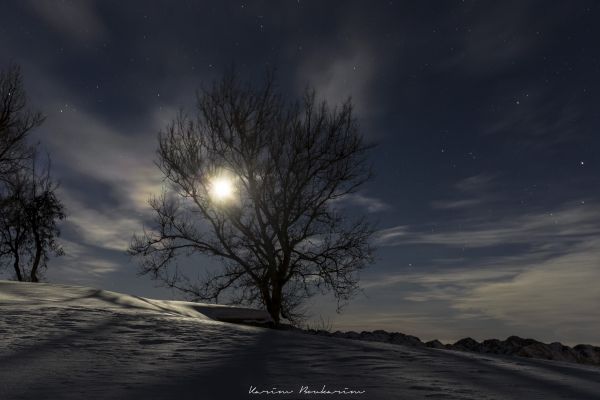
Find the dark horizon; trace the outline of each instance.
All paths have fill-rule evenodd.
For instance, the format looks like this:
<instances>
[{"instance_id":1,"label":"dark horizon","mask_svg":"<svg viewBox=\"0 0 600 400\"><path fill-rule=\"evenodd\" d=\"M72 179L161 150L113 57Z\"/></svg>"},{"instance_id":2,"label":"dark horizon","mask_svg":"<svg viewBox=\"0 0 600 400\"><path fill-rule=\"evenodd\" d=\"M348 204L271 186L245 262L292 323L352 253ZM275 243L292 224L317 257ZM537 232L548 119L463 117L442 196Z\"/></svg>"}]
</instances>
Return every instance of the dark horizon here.
<instances>
[{"instance_id":1,"label":"dark horizon","mask_svg":"<svg viewBox=\"0 0 600 400\"><path fill-rule=\"evenodd\" d=\"M367 215L379 224L377 262L362 273L361 293L337 316L334 303L319 298L310 303L313 316L332 320L334 329L396 331L449 342L467 336L479 339L517 335L539 340L599 344L600 214L600 167L598 161L600 114L600 50L597 45L600 4L591 1L552 3L538 1L492 2L345 2L322 4L304 1L275 5L264 2L180 2L176 7L164 2L61 2L25 1L6 4L0 18L0 69L14 63L21 66L30 103L48 117L33 136L50 155L68 217L61 225L65 256L49 261L48 282L84 285L154 298L172 298L175 294L136 274L136 265L125 253L132 235L149 222L148 196L160 192L161 176L154 164L157 135L181 108L194 109L194 90L220 76L233 64L244 79L258 80L268 68L276 67L281 90L293 100L310 83L330 104L338 104L351 95L364 137L379 144L370 154L376 177L345 203L354 215Z\"/></svg>"}]
</instances>

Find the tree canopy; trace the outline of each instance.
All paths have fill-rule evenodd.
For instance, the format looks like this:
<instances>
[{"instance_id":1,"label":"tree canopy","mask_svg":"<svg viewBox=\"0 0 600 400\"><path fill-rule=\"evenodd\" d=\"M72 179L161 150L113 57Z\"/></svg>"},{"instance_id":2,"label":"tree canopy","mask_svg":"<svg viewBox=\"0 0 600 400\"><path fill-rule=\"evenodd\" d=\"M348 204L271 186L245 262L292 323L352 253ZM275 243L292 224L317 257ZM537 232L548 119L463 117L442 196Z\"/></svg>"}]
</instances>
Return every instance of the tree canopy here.
<instances>
[{"instance_id":1,"label":"tree canopy","mask_svg":"<svg viewBox=\"0 0 600 400\"><path fill-rule=\"evenodd\" d=\"M271 73L259 88L243 83L232 73L208 87L198 92L196 114L191 117L183 111L159 134L157 164L167 183L163 193L149 200L155 216L152 226L132 239L130 253L139 259L141 271L200 300L218 300L225 295L229 302L264 305L277 325L281 317L294 321L302 317L301 305L305 299L317 293L333 292L340 307L358 290L358 272L372 261L372 226L363 218L353 219L345 214L337 201L354 192L371 176L367 155L369 148L360 134L350 99L337 108L318 101L314 90L307 90L299 101L287 101L278 89ZM195 254L212 256L223 260L223 267L215 271L204 270L200 280L195 281L182 274L177 265L177 258Z\"/></svg>"}]
</instances>

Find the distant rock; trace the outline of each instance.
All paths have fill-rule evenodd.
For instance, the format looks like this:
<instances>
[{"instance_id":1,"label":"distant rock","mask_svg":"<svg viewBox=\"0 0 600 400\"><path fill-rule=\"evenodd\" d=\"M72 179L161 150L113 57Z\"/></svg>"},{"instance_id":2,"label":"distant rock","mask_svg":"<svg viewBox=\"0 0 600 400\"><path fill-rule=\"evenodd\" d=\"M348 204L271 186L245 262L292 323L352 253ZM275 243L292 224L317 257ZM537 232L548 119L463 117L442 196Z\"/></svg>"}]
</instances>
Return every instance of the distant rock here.
<instances>
[{"instance_id":1,"label":"distant rock","mask_svg":"<svg viewBox=\"0 0 600 400\"><path fill-rule=\"evenodd\" d=\"M484 340L481 344L481 351L485 353L491 353L500 354L502 350L502 343L500 340L496 339L487 339L489 340Z\"/></svg>"},{"instance_id":2,"label":"distant rock","mask_svg":"<svg viewBox=\"0 0 600 400\"><path fill-rule=\"evenodd\" d=\"M397 333L392 333L390 339L390 343L406 345L411 346L424 346L424 343L417 337L411 335L407 335L400 333L395 332Z\"/></svg>"},{"instance_id":3,"label":"distant rock","mask_svg":"<svg viewBox=\"0 0 600 400\"><path fill-rule=\"evenodd\" d=\"M573 351L582 359L587 360L592 364L600 365L600 347L591 346L591 345L580 344L573 347Z\"/></svg>"},{"instance_id":4,"label":"distant rock","mask_svg":"<svg viewBox=\"0 0 600 400\"><path fill-rule=\"evenodd\" d=\"M469 337L465 338L458 341L452 345L452 349L456 350L469 351L479 352L481 348L481 345L475 340Z\"/></svg>"},{"instance_id":5,"label":"distant rock","mask_svg":"<svg viewBox=\"0 0 600 400\"><path fill-rule=\"evenodd\" d=\"M352 331L348 331L350 332L345 332L344 336L343 336L344 338L357 340L361 339L361 337L359 333Z\"/></svg>"},{"instance_id":6,"label":"distant rock","mask_svg":"<svg viewBox=\"0 0 600 400\"><path fill-rule=\"evenodd\" d=\"M588 345L578 345L572 348L557 342L547 344L531 339L526 339L516 336L512 336L503 341L496 339L489 339L479 343L475 340L471 338L464 338L451 345L446 345L445 348L453 350L506 355L513 355L525 357L552 360L596 365L600 365L600 347Z\"/></svg>"},{"instance_id":7,"label":"distant rock","mask_svg":"<svg viewBox=\"0 0 600 400\"><path fill-rule=\"evenodd\" d=\"M343 338L345 337L346 333L343 332L338 330L338 331L333 332L331 335L332 337Z\"/></svg>"},{"instance_id":8,"label":"distant rock","mask_svg":"<svg viewBox=\"0 0 600 400\"><path fill-rule=\"evenodd\" d=\"M396 332L388 332L384 330L366 331L359 333L352 331L345 332L337 331L332 333L327 331L307 329L302 331L307 334L327 336L346 339L370 341L371 342L379 342L397 344L412 346L424 346L424 343L417 337Z\"/></svg>"},{"instance_id":9,"label":"distant rock","mask_svg":"<svg viewBox=\"0 0 600 400\"><path fill-rule=\"evenodd\" d=\"M300 331L309 334L347 339L387 343L418 347L425 346L430 348L493 354L525 357L595 365L600 365L600 347L582 344L570 347L557 342L547 344L533 339L510 336L506 340L488 339L480 343L474 339L469 337L461 339L453 344L444 344L437 340L432 340L424 343L417 337L397 332L389 332L382 330L356 332L352 331L345 332L339 331L331 332L324 330L317 330L309 329Z\"/></svg>"},{"instance_id":10,"label":"distant rock","mask_svg":"<svg viewBox=\"0 0 600 400\"><path fill-rule=\"evenodd\" d=\"M437 340L432 340L425 343L426 348L427 347L439 349L444 349L445 347L445 345L440 342L440 341L436 339Z\"/></svg>"},{"instance_id":11,"label":"distant rock","mask_svg":"<svg viewBox=\"0 0 600 400\"><path fill-rule=\"evenodd\" d=\"M377 342L390 342L391 337L390 333L387 332L383 330L375 330L377 331L369 332L365 331L361 332L360 337L363 340Z\"/></svg>"}]
</instances>

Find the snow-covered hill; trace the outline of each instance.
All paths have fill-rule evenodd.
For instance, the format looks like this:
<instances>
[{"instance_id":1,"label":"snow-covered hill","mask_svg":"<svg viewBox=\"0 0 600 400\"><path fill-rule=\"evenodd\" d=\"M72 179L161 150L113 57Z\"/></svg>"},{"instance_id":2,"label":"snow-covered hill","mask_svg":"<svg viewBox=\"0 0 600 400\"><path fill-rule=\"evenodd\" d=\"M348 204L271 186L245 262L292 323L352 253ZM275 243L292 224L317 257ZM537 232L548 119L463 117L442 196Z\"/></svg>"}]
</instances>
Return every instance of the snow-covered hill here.
<instances>
[{"instance_id":1,"label":"snow-covered hill","mask_svg":"<svg viewBox=\"0 0 600 400\"><path fill-rule=\"evenodd\" d=\"M0 399L245 399L249 398L280 399L338 398L361 399L600 399L600 368L557 362L485 355L307 335L222 322L215 319L261 321L268 316L259 311L182 302L152 300L93 289L59 285L0 282ZM324 388L333 394L315 394ZM335 392L353 391L365 393L343 394Z\"/></svg>"}]
</instances>

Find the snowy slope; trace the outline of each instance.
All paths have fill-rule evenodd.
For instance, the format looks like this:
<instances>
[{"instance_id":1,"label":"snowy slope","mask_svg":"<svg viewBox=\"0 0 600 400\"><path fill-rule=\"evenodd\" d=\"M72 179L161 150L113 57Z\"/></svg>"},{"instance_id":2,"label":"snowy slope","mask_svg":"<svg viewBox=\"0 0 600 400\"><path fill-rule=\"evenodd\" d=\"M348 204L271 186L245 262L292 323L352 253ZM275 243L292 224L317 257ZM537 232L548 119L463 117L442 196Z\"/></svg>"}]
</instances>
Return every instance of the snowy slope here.
<instances>
[{"instance_id":1,"label":"snowy slope","mask_svg":"<svg viewBox=\"0 0 600 400\"><path fill-rule=\"evenodd\" d=\"M195 305L191 303L148 300L94 289L42 284L0 283L0 399L283 399L545 399L600 399L600 368L547 361L500 357L306 335L214 321L215 316L260 319L265 313L250 310ZM365 390L365 394L298 394L302 386L308 386L309 390L320 391L325 384L327 390ZM251 386L257 391L290 390L290 394L248 394Z\"/></svg>"}]
</instances>

